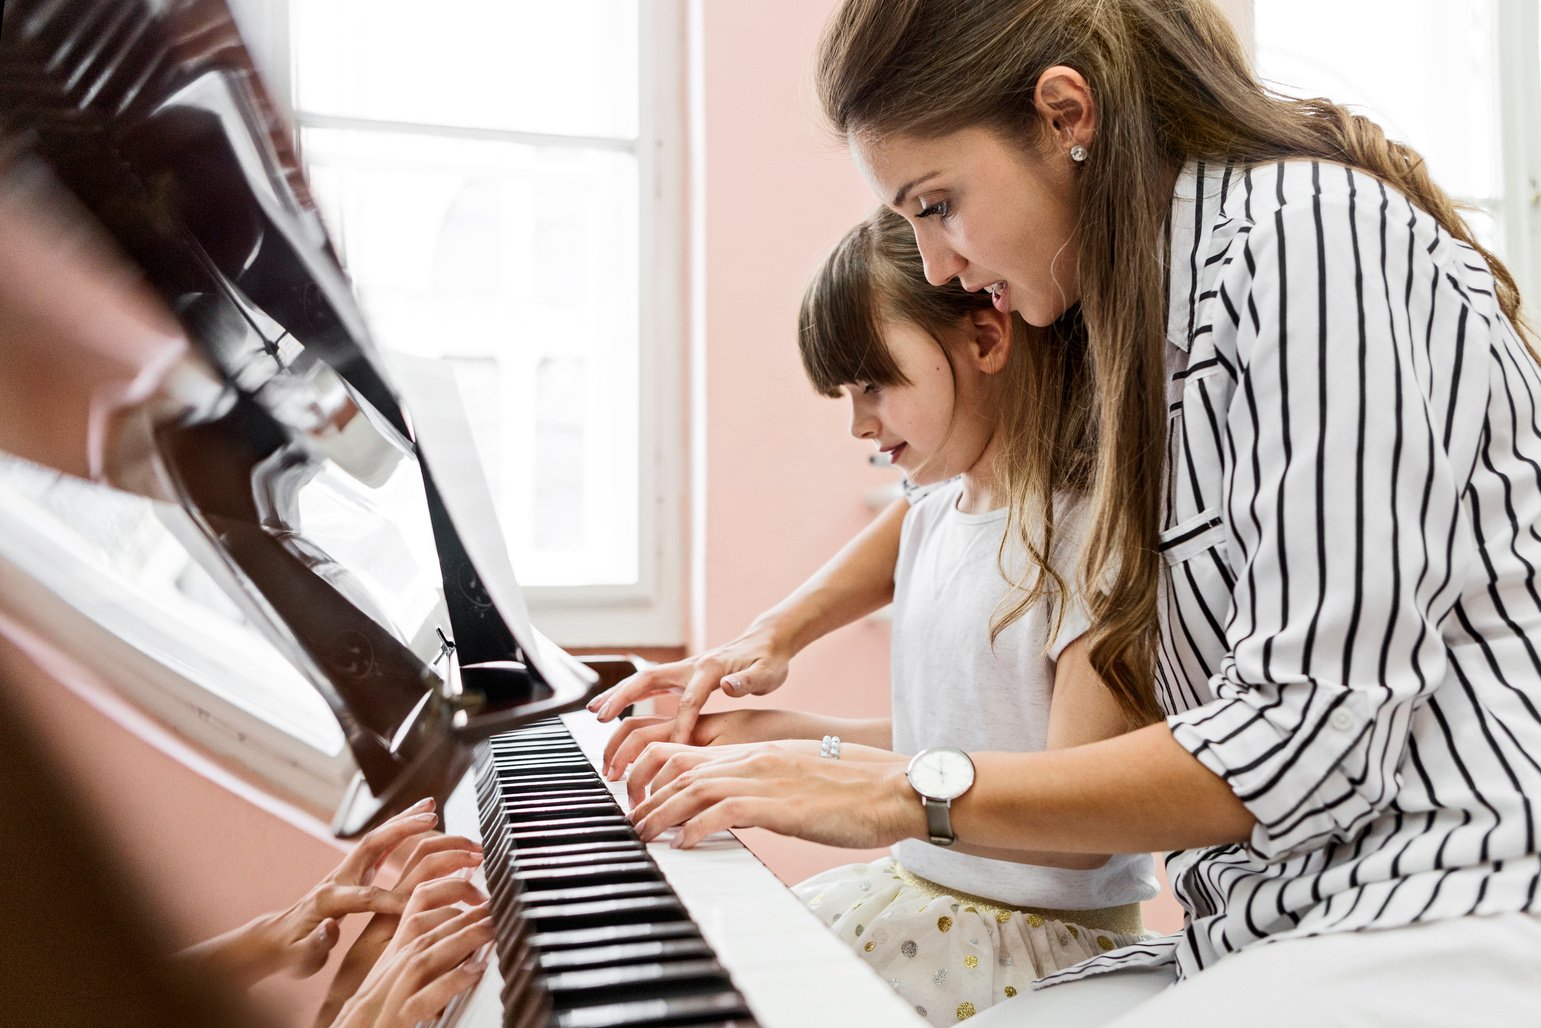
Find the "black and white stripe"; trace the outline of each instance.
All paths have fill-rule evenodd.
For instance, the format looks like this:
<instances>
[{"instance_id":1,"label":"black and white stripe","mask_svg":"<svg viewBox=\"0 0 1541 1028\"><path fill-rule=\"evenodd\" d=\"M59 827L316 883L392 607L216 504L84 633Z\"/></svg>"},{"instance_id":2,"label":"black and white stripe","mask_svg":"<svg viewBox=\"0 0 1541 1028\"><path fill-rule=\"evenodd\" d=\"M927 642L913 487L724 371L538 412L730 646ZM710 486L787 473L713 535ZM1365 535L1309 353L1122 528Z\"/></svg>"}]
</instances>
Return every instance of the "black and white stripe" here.
<instances>
[{"instance_id":1,"label":"black and white stripe","mask_svg":"<svg viewBox=\"0 0 1541 1028\"><path fill-rule=\"evenodd\" d=\"M1541 591L1541 374L1495 299L1494 279L1477 254L1376 178L1338 166L1301 160L1246 169L1194 162L1179 179L1172 216L1169 270L1170 442L1158 688L1176 740L1231 785L1259 821L1249 844L1172 854L1168 865L1174 888L1191 915L1186 930L1160 946L1103 958L1053 976L1049 983L1123 966L1174 961L1185 976L1252 942L1477 914L1541 910Z\"/></svg>"}]
</instances>

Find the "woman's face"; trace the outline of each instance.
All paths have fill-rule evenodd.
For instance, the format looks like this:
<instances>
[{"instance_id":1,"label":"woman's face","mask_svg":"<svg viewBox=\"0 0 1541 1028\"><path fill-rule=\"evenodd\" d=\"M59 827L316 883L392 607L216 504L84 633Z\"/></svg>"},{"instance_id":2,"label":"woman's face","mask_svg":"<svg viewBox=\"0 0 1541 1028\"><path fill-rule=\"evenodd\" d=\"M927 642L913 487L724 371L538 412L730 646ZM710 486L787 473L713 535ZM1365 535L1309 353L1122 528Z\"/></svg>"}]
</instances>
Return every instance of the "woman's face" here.
<instances>
[{"instance_id":1,"label":"woman's face","mask_svg":"<svg viewBox=\"0 0 1541 1028\"><path fill-rule=\"evenodd\" d=\"M936 286L955 278L968 290L992 289L998 310L1016 310L1030 325L1048 326L1080 298L1074 232L1078 214L1073 165L1065 153L1015 141L994 129L973 126L934 139L897 134L884 137L852 136L851 148L858 167L881 202L908 219L914 230L929 281Z\"/></svg>"}]
</instances>

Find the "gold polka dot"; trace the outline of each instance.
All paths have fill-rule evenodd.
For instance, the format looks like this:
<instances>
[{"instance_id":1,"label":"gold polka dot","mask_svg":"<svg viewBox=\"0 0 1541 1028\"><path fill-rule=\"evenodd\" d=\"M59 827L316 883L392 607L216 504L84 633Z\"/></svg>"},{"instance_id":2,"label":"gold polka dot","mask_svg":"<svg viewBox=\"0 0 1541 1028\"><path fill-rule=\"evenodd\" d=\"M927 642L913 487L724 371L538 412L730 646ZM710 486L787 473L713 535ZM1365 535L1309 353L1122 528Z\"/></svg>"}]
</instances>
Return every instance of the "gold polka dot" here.
<instances>
[{"instance_id":1,"label":"gold polka dot","mask_svg":"<svg viewBox=\"0 0 1541 1028\"><path fill-rule=\"evenodd\" d=\"M1005 910L998 910L996 913L996 919L998 923L1003 924L1008 922L1011 916L1010 912Z\"/></svg>"},{"instance_id":2,"label":"gold polka dot","mask_svg":"<svg viewBox=\"0 0 1541 1028\"><path fill-rule=\"evenodd\" d=\"M1096 943L1101 950L1106 951L1110 951L1114 949L1115 945L1112 940L1104 936L1096 936Z\"/></svg>"},{"instance_id":3,"label":"gold polka dot","mask_svg":"<svg viewBox=\"0 0 1541 1028\"><path fill-rule=\"evenodd\" d=\"M943 933L949 932L953 924L952 918L948 916L944 915L938 918L937 925L938 930Z\"/></svg>"},{"instance_id":4,"label":"gold polka dot","mask_svg":"<svg viewBox=\"0 0 1541 1028\"><path fill-rule=\"evenodd\" d=\"M1044 918L1039 914L1032 912L1026 912L1024 917L1029 926L1034 928L1041 927L1044 923Z\"/></svg>"},{"instance_id":5,"label":"gold polka dot","mask_svg":"<svg viewBox=\"0 0 1541 1028\"><path fill-rule=\"evenodd\" d=\"M972 1017L976 1012L975 1005L971 1002L966 1001L958 1005L956 1012L957 1021L961 1021Z\"/></svg>"},{"instance_id":6,"label":"gold polka dot","mask_svg":"<svg viewBox=\"0 0 1541 1028\"><path fill-rule=\"evenodd\" d=\"M1071 924L1066 926L1070 934L1074 938L1079 938L1079 932L1077 926Z\"/></svg>"},{"instance_id":7,"label":"gold polka dot","mask_svg":"<svg viewBox=\"0 0 1541 1028\"><path fill-rule=\"evenodd\" d=\"M971 969L976 968L978 965L979 961L977 956L971 954L964 957L965 966Z\"/></svg>"},{"instance_id":8,"label":"gold polka dot","mask_svg":"<svg viewBox=\"0 0 1541 1028\"><path fill-rule=\"evenodd\" d=\"M876 945L876 941L868 941L864 946L864 950L867 952L872 952Z\"/></svg>"},{"instance_id":9,"label":"gold polka dot","mask_svg":"<svg viewBox=\"0 0 1541 1028\"><path fill-rule=\"evenodd\" d=\"M965 908L965 912L974 913L979 912L975 906L969 906Z\"/></svg>"},{"instance_id":10,"label":"gold polka dot","mask_svg":"<svg viewBox=\"0 0 1541 1028\"><path fill-rule=\"evenodd\" d=\"M1005 997L1010 998L1017 996L1017 989L1012 986L1008 985L1004 987L1004 993Z\"/></svg>"}]
</instances>

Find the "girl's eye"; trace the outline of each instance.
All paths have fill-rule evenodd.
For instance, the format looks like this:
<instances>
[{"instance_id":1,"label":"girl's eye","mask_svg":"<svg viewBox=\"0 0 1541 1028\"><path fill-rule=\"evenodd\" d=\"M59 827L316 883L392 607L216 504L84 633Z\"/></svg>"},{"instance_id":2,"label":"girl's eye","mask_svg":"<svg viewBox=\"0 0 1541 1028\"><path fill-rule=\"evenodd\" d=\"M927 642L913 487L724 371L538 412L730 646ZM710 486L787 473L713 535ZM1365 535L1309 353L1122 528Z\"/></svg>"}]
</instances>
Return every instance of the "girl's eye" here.
<instances>
[{"instance_id":1,"label":"girl's eye","mask_svg":"<svg viewBox=\"0 0 1541 1028\"><path fill-rule=\"evenodd\" d=\"M928 205L923 205L917 216L919 218L924 218L938 214L944 221L949 218L951 213L950 206L950 201L944 199Z\"/></svg>"},{"instance_id":2,"label":"girl's eye","mask_svg":"<svg viewBox=\"0 0 1541 1028\"><path fill-rule=\"evenodd\" d=\"M879 392L880 386L875 383L868 382L860 384L861 392L866 395L873 395Z\"/></svg>"}]
</instances>

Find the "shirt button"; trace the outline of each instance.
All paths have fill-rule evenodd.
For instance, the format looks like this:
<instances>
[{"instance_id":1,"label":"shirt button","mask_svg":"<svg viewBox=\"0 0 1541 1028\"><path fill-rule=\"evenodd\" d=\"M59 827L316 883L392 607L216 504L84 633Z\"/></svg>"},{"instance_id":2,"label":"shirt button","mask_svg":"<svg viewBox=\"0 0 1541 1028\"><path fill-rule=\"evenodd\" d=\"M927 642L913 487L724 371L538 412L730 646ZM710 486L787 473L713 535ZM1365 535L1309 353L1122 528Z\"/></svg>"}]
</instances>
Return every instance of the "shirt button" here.
<instances>
[{"instance_id":1,"label":"shirt button","mask_svg":"<svg viewBox=\"0 0 1541 1028\"><path fill-rule=\"evenodd\" d=\"M1346 732L1354 729L1357 725L1357 719L1353 713L1347 709L1340 707L1332 712L1329 719L1330 726L1336 730Z\"/></svg>"}]
</instances>

